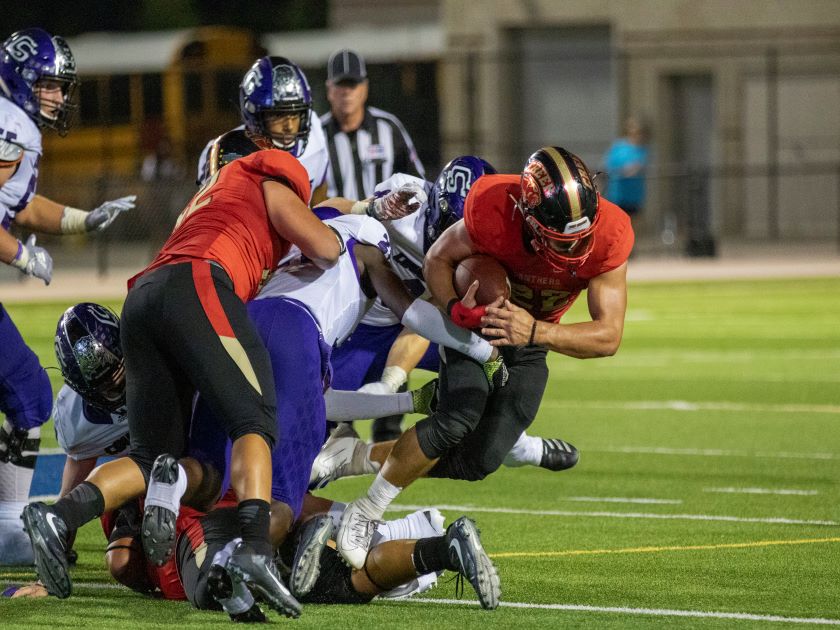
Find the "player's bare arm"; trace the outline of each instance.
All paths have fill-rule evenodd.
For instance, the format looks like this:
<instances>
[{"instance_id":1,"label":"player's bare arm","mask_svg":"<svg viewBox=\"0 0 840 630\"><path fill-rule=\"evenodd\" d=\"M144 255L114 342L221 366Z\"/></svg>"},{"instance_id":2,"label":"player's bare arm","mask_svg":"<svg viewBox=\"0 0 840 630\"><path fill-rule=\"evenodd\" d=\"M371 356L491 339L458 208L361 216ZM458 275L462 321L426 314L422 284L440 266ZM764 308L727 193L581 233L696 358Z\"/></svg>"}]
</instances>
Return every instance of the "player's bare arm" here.
<instances>
[{"instance_id":1,"label":"player's bare arm","mask_svg":"<svg viewBox=\"0 0 840 630\"><path fill-rule=\"evenodd\" d=\"M387 357L386 364L386 368L394 366L399 367L407 373L416 367L428 349L430 344L429 340L408 329L404 329L394 341Z\"/></svg>"},{"instance_id":2,"label":"player's bare arm","mask_svg":"<svg viewBox=\"0 0 840 630\"><path fill-rule=\"evenodd\" d=\"M16 216L15 221L17 225L28 229L51 234L62 234L61 223L65 205L55 202L40 195L35 195L27 206L20 212Z\"/></svg>"},{"instance_id":3,"label":"player's bare arm","mask_svg":"<svg viewBox=\"0 0 840 630\"><path fill-rule=\"evenodd\" d=\"M577 358L593 358L611 356L617 351L622 338L627 299L626 284L627 263L623 264L617 268L593 278L589 284L587 292L588 308L593 321L570 324L566 324L537 321L532 340L531 333L535 320L527 311L507 301L503 307L489 307L483 320L482 334L497 338L490 342L495 346L512 345L523 345L529 342L544 346L553 351Z\"/></svg>"},{"instance_id":4,"label":"player's bare arm","mask_svg":"<svg viewBox=\"0 0 840 630\"><path fill-rule=\"evenodd\" d=\"M445 308L451 300L458 298L453 284L453 274L460 261L479 252L469 235L463 220L453 225L444 232L432 246L427 253L424 262L424 274L430 292L435 302L440 306Z\"/></svg>"},{"instance_id":5,"label":"player's bare arm","mask_svg":"<svg viewBox=\"0 0 840 630\"><path fill-rule=\"evenodd\" d=\"M63 496L86 479L96 466L97 462L96 457L77 460L67 456L62 475L62 481L59 496Z\"/></svg>"},{"instance_id":6,"label":"player's bare arm","mask_svg":"<svg viewBox=\"0 0 840 630\"><path fill-rule=\"evenodd\" d=\"M376 295L380 297L382 302L401 320L405 312L414 300L413 296L409 293L402 281L391 268L381 251L376 247L367 245L357 246L355 251L357 260L361 260L364 266L364 274Z\"/></svg>"},{"instance_id":7,"label":"player's bare arm","mask_svg":"<svg viewBox=\"0 0 840 630\"><path fill-rule=\"evenodd\" d=\"M274 229L284 238L298 246L302 253L322 269L330 268L337 262L342 251L341 243L334 232L317 218L308 207L290 188L276 181L266 181L262 184L268 215Z\"/></svg>"}]
</instances>

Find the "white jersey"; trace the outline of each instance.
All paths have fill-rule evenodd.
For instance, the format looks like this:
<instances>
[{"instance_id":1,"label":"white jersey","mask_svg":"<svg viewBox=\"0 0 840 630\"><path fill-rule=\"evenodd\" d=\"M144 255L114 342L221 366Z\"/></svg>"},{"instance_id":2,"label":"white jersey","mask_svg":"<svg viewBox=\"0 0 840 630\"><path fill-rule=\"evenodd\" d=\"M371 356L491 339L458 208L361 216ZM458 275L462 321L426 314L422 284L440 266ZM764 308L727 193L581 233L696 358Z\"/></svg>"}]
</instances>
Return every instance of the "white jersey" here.
<instances>
[{"instance_id":1,"label":"white jersey","mask_svg":"<svg viewBox=\"0 0 840 630\"><path fill-rule=\"evenodd\" d=\"M63 385L56 398L53 411L53 417L57 439L60 446L71 459L80 460L109 455L117 456L126 453L129 447L129 431L126 415L98 410L86 404L81 396L65 384Z\"/></svg>"},{"instance_id":2,"label":"white jersey","mask_svg":"<svg viewBox=\"0 0 840 630\"><path fill-rule=\"evenodd\" d=\"M312 192L313 192L326 181L329 159L325 136L318 116L313 110L310 114L310 131L306 147L302 155L298 158L308 173ZM197 175L197 184L202 185L209 176L208 157L214 138L205 147L199 159ZM233 130L240 130L245 129L243 124Z\"/></svg>"},{"instance_id":3,"label":"white jersey","mask_svg":"<svg viewBox=\"0 0 840 630\"><path fill-rule=\"evenodd\" d=\"M35 194L37 186L39 163L42 153L41 133L37 126L21 108L4 97L0 96L0 139L23 148L24 153L15 173L0 188L0 221L7 230L17 213L25 208Z\"/></svg>"},{"instance_id":4,"label":"white jersey","mask_svg":"<svg viewBox=\"0 0 840 630\"><path fill-rule=\"evenodd\" d=\"M295 300L305 305L315 320L326 342L332 346L340 344L351 334L363 316L373 304L373 299L365 295L361 288L354 249L354 243L378 246L387 258L391 252L388 235L383 225L374 219L363 215L341 215L324 221L342 235L348 250L331 269L323 270L310 261L298 257L289 261L275 272L256 298L260 299L280 297Z\"/></svg>"},{"instance_id":5,"label":"white jersey","mask_svg":"<svg viewBox=\"0 0 840 630\"><path fill-rule=\"evenodd\" d=\"M402 280L414 297L420 297L428 291L422 274L424 255L424 239L427 207L425 203L420 209L404 218L383 222L390 239L392 251L391 267ZM361 322L367 325L382 327L397 324L399 320L378 298ZM376 192L381 193L396 189L405 184L412 182L424 187L427 196L430 194L432 183L410 175L398 173L376 186Z\"/></svg>"}]
</instances>

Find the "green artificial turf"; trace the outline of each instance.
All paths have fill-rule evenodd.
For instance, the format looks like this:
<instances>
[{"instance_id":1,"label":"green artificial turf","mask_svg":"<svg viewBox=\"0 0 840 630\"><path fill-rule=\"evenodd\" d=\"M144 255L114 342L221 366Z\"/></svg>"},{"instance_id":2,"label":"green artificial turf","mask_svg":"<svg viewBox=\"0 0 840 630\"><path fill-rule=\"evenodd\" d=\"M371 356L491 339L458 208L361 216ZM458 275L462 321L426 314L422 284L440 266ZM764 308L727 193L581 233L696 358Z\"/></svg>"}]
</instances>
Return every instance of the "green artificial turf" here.
<instances>
[{"instance_id":1,"label":"green artificial turf","mask_svg":"<svg viewBox=\"0 0 840 630\"><path fill-rule=\"evenodd\" d=\"M399 496L399 506L440 505L449 520L467 512L480 524L484 544L500 568L504 602L522 604L491 612L439 600L454 600L456 587L445 578L419 601L378 603L361 607L307 606L301 619L290 623L272 614L271 621L303 627L427 628L542 627L634 628L659 627L738 628L765 627L773 617L840 620L840 387L840 278L632 285L623 345L616 357L586 362L553 354L549 386L531 433L566 439L581 449L581 463L571 471L555 473L533 468L502 469L480 484L422 479ZM102 531L95 522L82 530L77 542L81 562L73 572L76 588L70 600L0 601L0 627L187 628L229 626L223 615L194 611L187 604L151 600L114 586L104 570ZM52 336L56 319L67 304L13 304L6 307L45 365L53 365ZM365 489L368 479L342 480L319 492L324 496L348 501ZM0 569L0 584L28 581L33 571ZM569 315L570 321L586 318L584 300ZM45 445L55 445L50 430L45 430ZM693 616L677 616L666 611L688 611ZM421 373L413 377L416 384L430 375ZM464 600L476 600L468 588Z\"/></svg>"}]
</instances>

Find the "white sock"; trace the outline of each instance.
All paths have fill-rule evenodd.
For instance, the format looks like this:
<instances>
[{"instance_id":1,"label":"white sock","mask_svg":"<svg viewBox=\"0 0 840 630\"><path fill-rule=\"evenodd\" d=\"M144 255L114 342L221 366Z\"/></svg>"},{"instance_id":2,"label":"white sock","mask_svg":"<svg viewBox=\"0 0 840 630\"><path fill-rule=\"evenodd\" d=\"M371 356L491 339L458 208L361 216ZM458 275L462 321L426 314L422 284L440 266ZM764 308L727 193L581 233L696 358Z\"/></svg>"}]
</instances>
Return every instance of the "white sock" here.
<instances>
[{"instance_id":1,"label":"white sock","mask_svg":"<svg viewBox=\"0 0 840 630\"><path fill-rule=\"evenodd\" d=\"M526 465L539 466L542 458L543 445L542 444L542 438L529 436L524 431L513 446L504 460L504 465L508 467L517 467Z\"/></svg>"},{"instance_id":2,"label":"white sock","mask_svg":"<svg viewBox=\"0 0 840 630\"><path fill-rule=\"evenodd\" d=\"M338 422L345 422L360 419L376 418L413 412L413 401L410 392L395 394L373 394L355 391L335 390L330 388L324 394L327 420Z\"/></svg>"},{"instance_id":3,"label":"white sock","mask_svg":"<svg viewBox=\"0 0 840 630\"><path fill-rule=\"evenodd\" d=\"M333 502L327 514L333 522L333 531L337 531L340 525L341 519L347 504L339 502Z\"/></svg>"},{"instance_id":4,"label":"white sock","mask_svg":"<svg viewBox=\"0 0 840 630\"><path fill-rule=\"evenodd\" d=\"M444 521L443 517L437 509L431 507L427 510L419 510L399 519L386 521L378 525L377 532L381 537L378 542L385 542L391 540L412 540L438 536L442 535L444 531L442 525ZM430 511L432 515L432 522L427 518L424 512Z\"/></svg>"},{"instance_id":5,"label":"white sock","mask_svg":"<svg viewBox=\"0 0 840 630\"><path fill-rule=\"evenodd\" d=\"M156 506L165 508L177 515L179 512L180 501L186 490L187 486L187 473L183 467L179 462L178 467L179 472L177 481L173 484L162 483L151 480L147 491L145 503L146 506Z\"/></svg>"},{"instance_id":6,"label":"white sock","mask_svg":"<svg viewBox=\"0 0 840 630\"><path fill-rule=\"evenodd\" d=\"M384 478L381 472L379 472L368 490L366 498L368 499L367 512L366 516L372 520L380 520L386 509L400 493L402 489L392 484Z\"/></svg>"}]
</instances>

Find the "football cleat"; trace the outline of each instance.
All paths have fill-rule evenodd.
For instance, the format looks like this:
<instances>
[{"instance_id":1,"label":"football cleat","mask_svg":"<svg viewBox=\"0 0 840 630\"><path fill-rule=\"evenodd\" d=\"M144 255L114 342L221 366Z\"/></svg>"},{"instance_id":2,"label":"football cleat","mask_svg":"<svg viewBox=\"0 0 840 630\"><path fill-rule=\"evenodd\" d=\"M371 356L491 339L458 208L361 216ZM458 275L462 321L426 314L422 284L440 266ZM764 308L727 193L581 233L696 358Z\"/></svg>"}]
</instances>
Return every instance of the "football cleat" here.
<instances>
[{"instance_id":1,"label":"football cleat","mask_svg":"<svg viewBox=\"0 0 840 630\"><path fill-rule=\"evenodd\" d=\"M49 593L63 599L69 597L72 591L72 584L69 574L67 556L67 527L63 520L49 507L40 501L26 505L21 516L25 530L31 541L37 573L39 578Z\"/></svg>"},{"instance_id":2,"label":"football cleat","mask_svg":"<svg viewBox=\"0 0 840 630\"><path fill-rule=\"evenodd\" d=\"M235 548L227 562L226 569L234 581L238 581L246 586L250 592L261 597L265 601L275 610L287 617L296 618L300 616L302 606L283 583L270 556L258 554L245 542L240 542Z\"/></svg>"},{"instance_id":3,"label":"football cleat","mask_svg":"<svg viewBox=\"0 0 840 630\"><path fill-rule=\"evenodd\" d=\"M496 568L483 548L478 531L473 521L466 517L461 517L452 523L447 529L445 534L449 553L450 561L458 567L459 573L465 577L473 587L483 608L490 610L494 609L498 606L501 594L500 579Z\"/></svg>"},{"instance_id":4,"label":"football cleat","mask_svg":"<svg viewBox=\"0 0 840 630\"><path fill-rule=\"evenodd\" d=\"M411 390L412 401L413 405L414 413L422 414L428 416L436 411L438 400L438 379L433 379L418 389Z\"/></svg>"},{"instance_id":5,"label":"football cleat","mask_svg":"<svg viewBox=\"0 0 840 630\"><path fill-rule=\"evenodd\" d=\"M217 564L213 564L208 572L207 581L208 592L222 607L229 615L232 621L247 623L261 623L266 621L266 617L260 608L255 602L253 596L244 584L238 582L234 583L224 566Z\"/></svg>"},{"instance_id":6,"label":"football cleat","mask_svg":"<svg viewBox=\"0 0 840 630\"><path fill-rule=\"evenodd\" d=\"M321 554L332 533L333 527L332 518L326 515L311 518L301 529L292 566L289 582L291 591L295 597L300 598L308 594L315 584L319 575Z\"/></svg>"},{"instance_id":7,"label":"football cleat","mask_svg":"<svg viewBox=\"0 0 840 630\"><path fill-rule=\"evenodd\" d=\"M178 461L173 455L161 454L156 459L152 468L141 528L141 537L144 550L149 560L159 567L163 565L173 556L176 539L176 523L180 498L173 496L179 474Z\"/></svg>"},{"instance_id":8,"label":"football cleat","mask_svg":"<svg viewBox=\"0 0 840 630\"><path fill-rule=\"evenodd\" d=\"M379 466L368 460L368 445L362 441L351 427L348 431L341 425L333 432L324 444L313 462L309 486L310 490L322 488L331 482L344 477L375 473L378 471Z\"/></svg>"},{"instance_id":9,"label":"football cleat","mask_svg":"<svg viewBox=\"0 0 840 630\"><path fill-rule=\"evenodd\" d=\"M579 462L579 452L573 445L560 439L548 439L542 438L542 445L543 447L541 460L539 466L552 471L562 471L573 467Z\"/></svg>"},{"instance_id":10,"label":"football cleat","mask_svg":"<svg viewBox=\"0 0 840 630\"><path fill-rule=\"evenodd\" d=\"M336 536L336 547L340 554L349 565L356 569L361 569L364 565L378 521L370 518L366 514L365 503L370 503L368 499L363 497L348 504L345 509Z\"/></svg>"}]
</instances>

